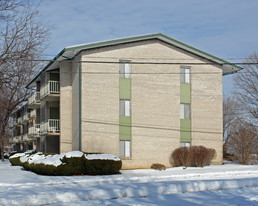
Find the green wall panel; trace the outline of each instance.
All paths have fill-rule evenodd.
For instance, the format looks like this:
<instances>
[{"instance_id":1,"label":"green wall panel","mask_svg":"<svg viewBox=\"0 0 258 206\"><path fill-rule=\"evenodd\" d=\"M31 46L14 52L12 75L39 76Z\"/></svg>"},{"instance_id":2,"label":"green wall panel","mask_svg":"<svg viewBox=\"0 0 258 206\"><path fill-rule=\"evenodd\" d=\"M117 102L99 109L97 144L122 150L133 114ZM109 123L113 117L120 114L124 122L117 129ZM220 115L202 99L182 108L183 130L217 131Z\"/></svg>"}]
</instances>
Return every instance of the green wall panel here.
<instances>
[{"instance_id":1,"label":"green wall panel","mask_svg":"<svg viewBox=\"0 0 258 206\"><path fill-rule=\"evenodd\" d=\"M131 79L125 78L120 78L119 81L119 98L122 99L131 99Z\"/></svg>"},{"instance_id":2,"label":"green wall panel","mask_svg":"<svg viewBox=\"0 0 258 206\"><path fill-rule=\"evenodd\" d=\"M180 88L180 102L183 103L191 103L191 88L190 84L185 83L181 83Z\"/></svg>"},{"instance_id":3,"label":"green wall panel","mask_svg":"<svg viewBox=\"0 0 258 206\"><path fill-rule=\"evenodd\" d=\"M119 116L119 139L122 140L131 140L131 135L132 137L131 130L131 116Z\"/></svg>"},{"instance_id":4,"label":"green wall panel","mask_svg":"<svg viewBox=\"0 0 258 206\"><path fill-rule=\"evenodd\" d=\"M50 73L50 80L55 81L59 81L59 73Z\"/></svg>"},{"instance_id":5,"label":"green wall panel","mask_svg":"<svg viewBox=\"0 0 258 206\"><path fill-rule=\"evenodd\" d=\"M50 107L50 119L59 119L60 117L59 112L59 108L57 107Z\"/></svg>"},{"instance_id":6,"label":"green wall panel","mask_svg":"<svg viewBox=\"0 0 258 206\"><path fill-rule=\"evenodd\" d=\"M183 119L181 119L180 122L180 141L183 142L191 142L191 120Z\"/></svg>"}]
</instances>

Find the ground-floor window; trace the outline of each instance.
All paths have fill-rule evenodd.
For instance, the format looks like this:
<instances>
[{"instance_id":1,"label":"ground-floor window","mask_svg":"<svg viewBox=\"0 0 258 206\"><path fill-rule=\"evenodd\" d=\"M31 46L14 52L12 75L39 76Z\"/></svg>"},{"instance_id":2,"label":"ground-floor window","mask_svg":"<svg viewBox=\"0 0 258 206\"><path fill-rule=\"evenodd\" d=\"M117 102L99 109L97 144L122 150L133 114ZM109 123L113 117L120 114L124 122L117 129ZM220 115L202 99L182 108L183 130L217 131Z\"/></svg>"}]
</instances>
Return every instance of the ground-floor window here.
<instances>
[{"instance_id":1,"label":"ground-floor window","mask_svg":"<svg viewBox=\"0 0 258 206\"><path fill-rule=\"evenodd\" d=\"M190 147L191 145L191 143L189 142L180 142L180 147Z\"/></svg>"},{"instance_id":2,"label":"ground-floor window","mask_svg":"<svg viewBox=\"0 0 258 206\"><path fill-rule=\"evenodd\" d=\"M131 157L131 141L123 141L121 140L119 144L121 145L119 145L120 149L119 147L120 151L119 151L120 153L120 157Z\"/></svg>"}]
</instances>

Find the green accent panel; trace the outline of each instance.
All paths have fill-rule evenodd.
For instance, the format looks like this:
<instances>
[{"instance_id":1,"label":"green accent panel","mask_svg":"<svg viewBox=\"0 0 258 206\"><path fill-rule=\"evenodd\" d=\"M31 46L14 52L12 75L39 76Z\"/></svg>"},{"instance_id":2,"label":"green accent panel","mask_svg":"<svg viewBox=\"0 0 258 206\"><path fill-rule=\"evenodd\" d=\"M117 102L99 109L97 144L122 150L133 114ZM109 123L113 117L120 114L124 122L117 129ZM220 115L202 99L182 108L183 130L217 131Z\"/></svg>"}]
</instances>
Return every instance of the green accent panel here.
<instances>
[{"instance_id":1,"label":"green accent panel","mask_svg":"<svg viewBox=\"0 0 258 206\"><path fill-rule=\"evenodd\" d=\"M120 78L119 81L119 98L122 99L131 99L131 79L127 78Z\"/></svg>"},{"instance_id":2,"label":"green accent panel","mask_svg":"<svg viewBox=\"0 0 258 206\"><path fill-rule=\"evenodd\" d=\"M50 107L50 119L59 119L60 115L59 117L59 108L57 107Z\"/></svg>"},{"instance_id":3,"label":"green accent panel","mask_svg":"<svg viewBox=\"0 0 258 206\"><path fill-rule=\"evenodd\" d=\"M180 102L183 103L191 103L191 85L187 83L181 83L180 88Z\"/></svg>"},{"instance_id":4,"label":"green accent panel","mask_svg":"<svg viewBox=\"0 0 258 206\"><path fill-rule=\"evenodd\" d=\"M119 140L131 140L132 133L131 130L131 116L119 116Z\"/></svg>"},{"instance_id":5,"label":"green accent panel","mask_svg":"<svg viewBox=\"0 0 258 206\"><path fill-rule=\"evenodd\" d=\"M180 122L180 141L183 142L191 142L191 120L183 119L181 119Z\"/></svg>"},{"instance_id":6,"label":"green accent panel","mask_svg":"<svg viewBox=\"0 0 258 206\"><path fill-rule=\"evenodd\" d=\"M55 81L59 81L59 73L50 73L50 80Z\"/></svg>"}]
</instances>

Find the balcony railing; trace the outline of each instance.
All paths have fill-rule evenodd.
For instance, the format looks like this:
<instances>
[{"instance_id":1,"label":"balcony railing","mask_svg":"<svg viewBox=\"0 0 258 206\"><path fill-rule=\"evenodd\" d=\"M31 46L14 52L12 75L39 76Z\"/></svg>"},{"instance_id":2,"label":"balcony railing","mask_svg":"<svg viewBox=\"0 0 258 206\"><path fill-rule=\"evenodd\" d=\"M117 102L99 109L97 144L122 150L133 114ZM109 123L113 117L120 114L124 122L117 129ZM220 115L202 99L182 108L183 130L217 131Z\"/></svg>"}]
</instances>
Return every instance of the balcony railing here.
<instances>
[{"instance_id":1,"label":"balcony railing","mask_svg":"<svg viewBox=\"0 0 258 206\"><path fill-rule=\"evenodd\" d=\"M31 136L39 136L40 132L40 124L35 124L34 126L30 127L29 127L28 131L28 135Z\"/></svg>"},{"instance_id":2,"label":"balcony railing","mask_svg":"<svg viewBox=\"0 0 258 206\"><path fill-rule=\"evenodd\" d=\"M28 105L39 104L40 102L40 92L36 91L29 97L28 101Z\"/></svg>"},{"instance_id":3,"label":"balcony railing","mask_svg":"<svg viewBox=\"0 0 258 206\"><path fill-rule=\"evenodd\" d=\"M49 82L48 80L48 83L41 87L40 92L40 98L44 98L46 96L50 94L60 94L60 82L58 81L54 81L50 80Z\"/></svg>"},{"instance_id":4,"label":"balcony railing","mask_svg":"<svg viewBox=\"0 0 258 206\"><path fill-rule=\"evenodd\" d=\"M41 133L59 133L60 131L60 120L58 119L49 119L47 122L43 123L41 123L40 130Z\"/></svg>"},{"instance_id":5,"label":"balcony railing","mask_svg":"<svg viewBox=\"0 0 258 206\"><path fill-rule=\"evenodd\" d=\"M30 115L30 119L34 118L35 116L36 118L36 109L32 110L31 109Z\"/></svg>"}]
</instances>

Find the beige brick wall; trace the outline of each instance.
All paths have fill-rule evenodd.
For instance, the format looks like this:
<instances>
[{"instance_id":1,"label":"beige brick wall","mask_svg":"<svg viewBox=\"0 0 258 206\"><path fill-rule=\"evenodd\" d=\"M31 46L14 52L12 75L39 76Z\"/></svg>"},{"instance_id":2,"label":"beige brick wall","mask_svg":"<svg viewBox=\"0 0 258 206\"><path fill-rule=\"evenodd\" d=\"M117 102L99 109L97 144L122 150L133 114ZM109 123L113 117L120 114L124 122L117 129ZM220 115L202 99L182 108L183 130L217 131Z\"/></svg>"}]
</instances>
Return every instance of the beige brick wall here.
<instances>
[{"instance_id":1,"label":"beige brick wall","mask_svg":"<svg viewBox=\"0 0 258 206\"><path fill-rule=\"evenodd\" d=\"M217 67L208 65L202 66L199 65L192 68L192 73L191 78L192 84L191 88L192 92L192 132L192 145L202 145L207 147L216 149L216 156L213 161L217 163L222 161L222 134L223 126L222 103L223 99L222 94L222 71ZM209 71L209 74L206 73Z\"/></svg>"},{"instance_id":2,"label":"beige brick wall","mask_svg":"<svg viewBox=\"0 0 258 206\"><path fill-rule=\"evenodd\" d=\"M180 65L176 65L132 64L132 86L131 90L132 94L131 101L132 123L132 158L129 160L123 160L123 168L148 168L154 163L162 163L169 167L169 157L172 151L179 146L180 140L180 74ZM111 153L119 156L119 75L118 77L119 68L118 64L108 64L82 63L82 150L88 152L100 152ZM192 74L192 131L192 145L203 145L217 149L217 160L221 161L222 137L221 133L222 123L222 83L221 70L215 66L207 65L195 65L191 67ZM138 62L186 62L205 63L203 61L178 49L156 40L133 43L91 50L82 53L82 60L103 61L117 62L121 59L130 60ZM194 75L194 72L212 72L214 71L219 73L215 75ZM100 71L103 74L95 74Z\"/></svg>"},{"instance_id":3,"label":"beige brick wall","mask_svg":"<svg viewBox=\"0 0 258 206\"><path fill-rule=\"evenodd\" d=\"M64 62L60 63L60 151L61 153L71 151L72 149L72 64L68 62Z\"/></svg>"}]
</instances>

